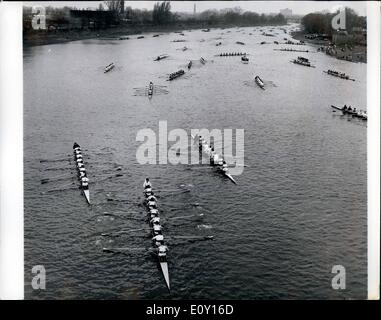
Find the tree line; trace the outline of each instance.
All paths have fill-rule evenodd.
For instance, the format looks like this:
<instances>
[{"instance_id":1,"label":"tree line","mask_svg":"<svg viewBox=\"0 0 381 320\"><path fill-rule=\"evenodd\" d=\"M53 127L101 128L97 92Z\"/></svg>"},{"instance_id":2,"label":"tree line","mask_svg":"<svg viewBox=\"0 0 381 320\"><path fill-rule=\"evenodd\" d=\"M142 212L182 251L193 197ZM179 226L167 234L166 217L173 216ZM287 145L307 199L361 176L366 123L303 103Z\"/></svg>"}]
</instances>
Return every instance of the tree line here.
<instances>
[{"instance_id":1,"label":"tree line","mask_svg":"<svg viewBox=\"0 0 381 320\"><path fill-rule=\"evenodd\" d=\"M333 19L339 12L339 11L333 13L310 13L303 17L301 23L306 33L317 34L326 34L331 36L334 31L331 24ZM360 16L351 8L345 8L346 20L346 31L351 32L354 27L362 28L366 28L366 17Z\"/></svg>"},{"instance_id":2,"label":"tree line","mask_svg":"<svg viewBox=\"0 0 381 320\"><path fill-rule=\"evenodd\" d=\"M237 8L218 10L208 10L197 14L185 13L175 13L171 11L171 6L169 1L158 2L154 4L153 10L141 9L135 9L129 6L124 7L124 1L105 1L99 4L98 8L91 12L98 11L100 17L105 17L105 12L113 17L112 24L147 25L153 26L158 25L172 25L176 24L191 25L203 25L207 26L220 25L250 25L273 24L284 24L288 22L282 14L272 15L259 14L254 12L244 11L238 7ZM46 7L47 21L48 25L57 26L64 26L71 29L71 16L70 11L76 8L66 7L60 8ZM24 7L24 27L30 26L30 20L32 16L30 7Z\"/></svg>"}]
</instances>

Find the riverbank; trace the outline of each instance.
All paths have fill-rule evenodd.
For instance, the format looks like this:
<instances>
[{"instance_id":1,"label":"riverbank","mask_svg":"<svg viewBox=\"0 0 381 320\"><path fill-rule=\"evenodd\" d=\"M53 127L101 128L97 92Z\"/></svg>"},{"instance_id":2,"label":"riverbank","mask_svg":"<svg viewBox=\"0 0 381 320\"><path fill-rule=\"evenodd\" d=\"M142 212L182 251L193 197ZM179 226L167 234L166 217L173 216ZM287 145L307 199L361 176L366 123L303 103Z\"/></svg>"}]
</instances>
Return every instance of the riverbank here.
<instances>
[{"instance_id":1,"label":"riverbank","mask_svg":"<svg viewBox=\"0 0 381 320\"><path fill-rule=\"evenodd\" d=\"M309 39L305 38L306 33L299 31L291 32L291 36L296 40L305 42L313 45L318 46L317 51L323 52L340 60L344 60L352 62L360 62L367 63L367 46L355 45L344 44L338 45L332 44L330 40L314 39Z\"/></svg>"},{"instance_id":2,"label":"riverbank","mask_svg":"<svg viewBox=\"0 0 381 320\"><path fill-rule=\"evenodd\" d=\"M239 27L275 26L281 26L279 25L270 24L252 25L225 25L227 24L210 26L203 24L186 25L180 24L175 25L165 26L124 26L105 29L93 30L68 30L46 31L35 31L23 34L23 42L24 46L37 46L62 43L81 40L94 39L114 39L116 40L122 37L135 36L145 33L156 32L154 33L175 32L180 32L188 30L228 28Z\"/></svg>"}]
</instances>

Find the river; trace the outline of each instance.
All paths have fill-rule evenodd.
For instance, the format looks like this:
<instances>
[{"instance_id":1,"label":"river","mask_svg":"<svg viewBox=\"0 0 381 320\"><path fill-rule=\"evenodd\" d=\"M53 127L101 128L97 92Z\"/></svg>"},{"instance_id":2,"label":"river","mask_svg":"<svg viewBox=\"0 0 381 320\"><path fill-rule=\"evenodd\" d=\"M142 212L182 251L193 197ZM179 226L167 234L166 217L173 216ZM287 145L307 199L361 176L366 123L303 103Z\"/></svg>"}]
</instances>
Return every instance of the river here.
<instances>
[{"instance_id":1,"label":"river","mask_svg":"<svg viewBox=\"0 0 381 320\"><path fill-rule=\"evenodd\" d=\"M25 229L25 297L32 299L365 299L367 286L367 237L366 122L334 112L329 105L349 104L366 110L366 65L337 60L317 51L315 47L278 45L272 42L292 38L276 27L248 27L240 28L184 31L184 36L171 32L153 38L150 32L142 40L132 35L130 40L97 39L34 47L24 49L24 157ZM167 121L169 130L176 128L245 129L244 174L235 177L237 186L209 167L178 165L140 165L136 158L138 129L150 128L157 132L160 120ZM163 216L164 235L170 239L168 256L171 291L167 290L154 256L149 252L151 247L142 199L142 184L146 176L150 177L154 188L162 190L159 205ZM74 140L82 146L90 182L91 207L76 187L75 168L72 161L51 161L70 157ZM34 291L30 285L33 265L43 265L46 270L46 290ZM167 87L168 94L156 94L151 98L134 95L134 88L147 86L150 81ZM333 265L343 265L346 270L346 290L333 290L331 285ZM242 64L239 57L217 57L218 52L248 52L249 64ZM329 68L350 74L356 81L340 80L322 72ZM289 62L300 55L309 58L316 68L308 68ZM214 235L214 241L189 241L175 236L197 236ZM171 82L166 81L167 75L182 68L187 74ZM265 80L266 91L253 84L255 74ZM273 51L283 47L310 50L306 53ZM111 230L126 231L117 237L105 237L100 234ZM103 247L126 248L119 253L102 252ZM42 184L40 180L66 176L70 178ZM168 53L170 58L157 62L153 61L156 55ZM114 61L116 68L103 74L103 67ZM177 193L183 184L191 192ZM190 60L195 61L189 73L186 67ZM203 217L181 218L204 213ZM263 36L261 29L275 37ZM124 176L107 178L117 172ZM204 65L199 62L201 56L208 62ZM171 42L180 39L187 42Z\"/></svg>"}]
</instances>

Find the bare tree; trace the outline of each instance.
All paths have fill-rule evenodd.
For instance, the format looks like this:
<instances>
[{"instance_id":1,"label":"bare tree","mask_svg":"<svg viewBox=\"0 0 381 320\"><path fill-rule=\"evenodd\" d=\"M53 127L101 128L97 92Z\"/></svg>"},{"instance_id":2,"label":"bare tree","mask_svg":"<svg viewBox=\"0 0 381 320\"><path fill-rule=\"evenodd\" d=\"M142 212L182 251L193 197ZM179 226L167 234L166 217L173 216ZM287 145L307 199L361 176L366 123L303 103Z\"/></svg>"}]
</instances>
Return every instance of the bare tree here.
<instances>
[{"instance_id":1,"label":"bare tree","mask_svg":"<svg viewBox=\"0 0 381 320\"><path fill-rule=\"evenodd\" d=\"M117 15L119 15L123 13L124 11L124 2L123 0L119 1L114 1L110 0L112 1L104 1L106 8L107 6L108 11L110 11Z\"/></svg>"}]
</instances>

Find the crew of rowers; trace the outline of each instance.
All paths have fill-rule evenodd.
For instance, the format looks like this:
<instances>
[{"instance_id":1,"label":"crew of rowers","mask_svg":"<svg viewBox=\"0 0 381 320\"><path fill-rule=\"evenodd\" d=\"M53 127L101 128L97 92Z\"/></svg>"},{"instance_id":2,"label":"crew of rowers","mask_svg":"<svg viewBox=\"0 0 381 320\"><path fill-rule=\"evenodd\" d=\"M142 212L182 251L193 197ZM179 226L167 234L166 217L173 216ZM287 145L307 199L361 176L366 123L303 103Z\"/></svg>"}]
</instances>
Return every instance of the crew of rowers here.
<instances>
[{"instance_id":1,"label":"crew of rowers","mask_svg":"<svg viewBox=\"0 0 381 320\"><path fill-rule=\"evenodd\" d=\"M304 62L309 62L309 59L299 56L298 55L298 60Z\"/></svg>"},{"instance_id":2,"label":"crew of rowers","mask_svg":"<svg viewBox=\"0 0 381 320\"><path fill-rule=\"evenodd\" d=\"M209 155L210 160L210 164L213 166L218 166L220 170L221 170L225 173L228 173L228 166L226 162L223 158L223 157L218 154L214 151L214 147L209 146L205 139L198 135L199 141L198 140L199 146L199 150L200 152L204 151L207 155Z\"/></svg>"},{"instance_id":3,"label":"crew of rowers","mask_svg":"<svg viewBox=\"0 0 381 320\"><path fill-rule=\"evenodd\" d=\"M152 81L150 81L148 88L148 95L151 96L153 95L153 92L154 86Z\"/></svg>"},{"instance_id":4,"label":"crew of rowers","mask_svg":"<svg viewBox=\"0 0 381 320\"><path fill-rule=\"evenodd\" d=\"M87 177L86 169L85 169L83 161L83 157L82 155L80 146L75 142L73 146L76 163L78 170L78 174L82 189L87 190L88 190L88 183L89 179Z\"/></svg>"},{"instance_id":5,"label":"crew of rowers","mask_svg":"<svg viewBox=\"0 0 381 320\"><path fill-rule=\"evenodd\" d=\"M294 63L306 66L310 66L309 67L311 66L310 61L306 58L302 57L298 57L298 58L293 60Z\"/></svg>"},{"instance_id":6,"label":"crew of rowers","mask_svg":"<svg viewBox=\"0 0 381 320\"><path fill-rule=\"evenodd\" d=\"M341 73L337 71L332 70L328 70L327 72L328 74L343 78L348 79L349 79L349 75L348 77L345 73Z\"/></svg>"},{"instance_id":7,"label":"crew of rowers","mask_svg":"<svg viewBox=\"0 0 381 320\"><path fill-rule=\"evenodd\" d=\"M352 108L351 106L346 107L348 106L344 105L345 106L341 109L344 111L346 111L353 114L363 118L366 119L367 117L367 112L362 110L357 110L357 108L356 107Z\"/></svg>"},{"instance_id":8,"label":"crew of rowers","mask_svg":"<svg viewBox=\"0 0 381 320\"><path fill-rule=\"evenodd\" d=\"M179 76L183 75L185 72L185 71L181 69L181 70L175 72L170 74L169 77L170 81L171 80L178 77Z\"/></svg>"},{"instance_id":9,"label":"crew of rowers","mask_svg":"<svg viewBox=\"0 0 381 320\"><path fill-rule=\"evenodd\" d=\"M149 215L150 224L152 228L153 238L152 236L152 241L158 252L159 258L165 256L168 251L168 247L164 243L164 237L162 233L162 228L160 224L160 220L159 211L157 205L157 199L154 194L152 190L152 186L149 178L146 178L143 185L144 189L144 195L146 199L146 203L149 210L150 217Z\"/></svg>"},{"instance_id":10,"label":"crew of rowers","mask_svg":"<svg viewBox=\"0 0 381 320\"><path fill-rule=\"evenodd\" d=\"M247 54L245 53L238 52L234 52L232 53L221 53L219 56L223 57L228 56L242 56Z\"/></svg>"},{"instance_id":11,"label":"crew of rowers","mask_svg":"<svg viewBox=\"0 0 381 320\"><path fill-rule=\"evenodd\" d=\"M249 59L246 55L246 54L242 56L241 59L243 62L249 62Z\"/></svg>"}]
</instances>

